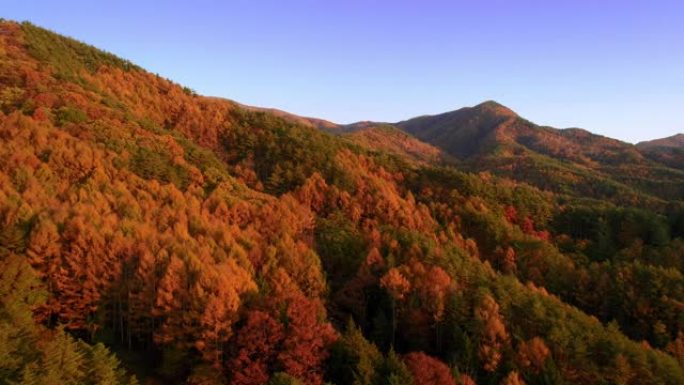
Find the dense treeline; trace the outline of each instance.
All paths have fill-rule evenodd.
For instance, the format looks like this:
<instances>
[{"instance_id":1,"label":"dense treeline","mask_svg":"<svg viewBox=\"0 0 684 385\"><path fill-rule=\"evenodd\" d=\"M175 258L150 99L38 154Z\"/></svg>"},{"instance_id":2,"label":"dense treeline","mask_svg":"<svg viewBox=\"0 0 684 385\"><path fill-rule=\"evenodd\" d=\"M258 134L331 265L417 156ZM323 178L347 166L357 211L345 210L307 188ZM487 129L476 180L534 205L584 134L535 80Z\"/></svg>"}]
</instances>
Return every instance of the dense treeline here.
<instances>
[{"instance_id":1,"label":"dense treeline","mask_svg":"<svg viewBox=\"0 0 684 385\"><path fill-rule=\"evenodd\" d=\"M44 303L47 294L36 273L29 264L26 258L16 254L12 249L15 245L10 242L12 229L2 228L3 247L0 251L0 335L0 379L1 383L34 384L59 384L68 383L91 384L137 384L136 378L129 376L121 366L118 359L100 342L92 346L76 340L61 328L49 329L35 322L31 309Z\"/></svg>"},{"instance_id":2,"label":"dense treeline","mask_svg":"<svg viewBox=\"0 0 684 385\"><path fill-rule=\"evenodd\" d=\"M31 25L0 22L0 267L0 383L81 383L108 384L146 382L205 384L523 384L684 384L684 298L682 270L682 212L674 206L662 214L643 208L556 194L486 173L468 173L451 166L372 147L372 142L337 137L269 113L248 110L228 101L201 97L115 57Z\"/></svg>"}]
</instances>

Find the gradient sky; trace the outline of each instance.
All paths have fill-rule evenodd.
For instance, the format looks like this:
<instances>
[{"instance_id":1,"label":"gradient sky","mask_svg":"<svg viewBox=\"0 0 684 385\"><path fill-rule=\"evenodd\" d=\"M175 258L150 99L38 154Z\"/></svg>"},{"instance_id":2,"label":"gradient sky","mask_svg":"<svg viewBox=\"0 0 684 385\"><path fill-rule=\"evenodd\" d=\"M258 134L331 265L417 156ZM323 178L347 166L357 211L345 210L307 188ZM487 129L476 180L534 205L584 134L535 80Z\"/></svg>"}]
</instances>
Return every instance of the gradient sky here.
<instances>
[{"instance_id":1,"label":"gradient sky","mask_svg":"<svg viewBox=\"0 0 684 385\"><path fill-rule=\"evenodd\" d=\"M124 1L64 0L56 1L2 0L0 17L28 21L103 48L206 95L227 97L246 104L278 108L301 115L318 117L344 124L360 120L396 121L419 115L442 112L494 99L536 123L561 127L582 127L594 132L632 142L684 132L684 1L580 0L528 1L505 0L457 1L395 1L254 0L232 1Z\"/></svg>"}]
</instances>

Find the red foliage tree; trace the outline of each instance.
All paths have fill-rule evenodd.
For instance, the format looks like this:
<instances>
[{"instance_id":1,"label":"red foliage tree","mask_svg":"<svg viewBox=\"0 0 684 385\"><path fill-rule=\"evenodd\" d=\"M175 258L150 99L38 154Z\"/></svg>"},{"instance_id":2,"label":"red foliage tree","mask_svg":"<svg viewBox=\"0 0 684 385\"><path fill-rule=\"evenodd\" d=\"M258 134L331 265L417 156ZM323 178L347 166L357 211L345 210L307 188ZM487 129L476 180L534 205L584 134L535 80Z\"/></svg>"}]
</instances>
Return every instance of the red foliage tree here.
<instances>
[{"instance_id":1,"label":"red foliage tree","mask_svg":"<svg viewBox=\"0 0 684 385\"><path fill-rule=\"evenodd\" d=\"M414 381L414 385L457 385L448 366L439 360L429 356L421 352L413 352L404 356L404 362L411 373Z\"/></svg>"},{"instance_id":2,"label":"red foliage tree","mask_svg":"<svg viewBox=\"0 0 684 385\"><path fill-rule=\"evenodd\" d=\"M470 376L465 374L461 374L458 380L458 385L476 385L476 383Z\"/></svg>"},{"instance_id":3,"label":"red foliage tree","mask_svg":"<svg viewBox=\"0 0 684 385\"><path fill-rule=\"evenodd\" d=\"M234 344L237 351L233 358L228 362L227 367L231 380L231 385L256 385L265 384L269 378L269 370L273 362L278 345L283 338L283 326L269 314L263 311L253 310L248 313L244 324L236 333Z\"/></svg>"},{"instance_id":4,"label":"red foliage tree","mask_svg":"<svg viewBox=\"0 0 684 385\"><path fill-rule=\"evenodd\" d=\"M322 365L328 355L328 347L337 339L337 334L325 317L325 308L320 300L307 298L283 270L278 270L273 278L274 291L273 296L269 299L270 307L284 317L280 320L284 324L283 331L284 335L276 360L283 371L312 385L323 384L323 370Z\"/></svg>"},{"instance_id":5,"label":"red foliage tree","mask_svg":"<svg viewBox=\"0 0 684 385\"><path fill-rule=\"evenodd\" d=\"M509 205L504 208L504 216L506 220L510 223L515 224L517 223L518 219L517 220L518 215L517 211L515 207Z\"/></svg>"}]
</instances>

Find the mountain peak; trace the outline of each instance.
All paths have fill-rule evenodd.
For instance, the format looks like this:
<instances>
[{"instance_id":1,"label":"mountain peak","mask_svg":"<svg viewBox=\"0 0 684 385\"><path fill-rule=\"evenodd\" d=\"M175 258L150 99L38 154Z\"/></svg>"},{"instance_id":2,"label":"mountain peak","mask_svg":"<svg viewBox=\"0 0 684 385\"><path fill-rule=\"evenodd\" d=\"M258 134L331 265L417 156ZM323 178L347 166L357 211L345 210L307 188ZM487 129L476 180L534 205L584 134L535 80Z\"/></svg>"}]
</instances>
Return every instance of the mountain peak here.
<instances>
[{"instance_id":1,"label":"mountain peak","mask_svg":"<svg viewBox=\"0 0 684 385\"><path fill-rule=\"evenodd\" d=\"M489 100L472 107L466 107L441 114L428 116L423 116L397 123L396 126L424 141L441 146L446 152L456 156L465 158L478 153L482 147L487 147L496 141L497 129L504 127L505 123L517 119L518 115L510 109L494 101Z\"/></svg>"},{"instance_id":2,"label":"mountain peak","mask_svg":"<svg viewBox=\"0 0 684 385\"><path fill-rule=\"evenodd\" d=\"M515 117L519 116L511 109L493 100L488 100L470 108L476 111L480 112L493 114L498 116Z\"/></svg>"}]
</instances>

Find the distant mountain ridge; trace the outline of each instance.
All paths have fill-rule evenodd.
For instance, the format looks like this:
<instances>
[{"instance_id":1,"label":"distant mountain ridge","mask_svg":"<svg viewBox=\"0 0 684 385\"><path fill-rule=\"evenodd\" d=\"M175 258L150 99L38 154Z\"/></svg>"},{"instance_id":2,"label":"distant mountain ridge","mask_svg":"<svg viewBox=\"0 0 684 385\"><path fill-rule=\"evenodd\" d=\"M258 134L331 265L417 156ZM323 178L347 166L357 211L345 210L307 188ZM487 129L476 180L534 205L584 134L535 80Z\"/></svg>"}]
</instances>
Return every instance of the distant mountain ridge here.
<instances>
[{"instance_id":1,"label":"distant mountain ridge","mask_svg":"<svg viewBox=\"0 0 684 385\"><path fill-rule=\"evenodd\" d=\"M678 134L671 137L642 142L635 145L578 128L555 128L537 125L521 117L511 109L495 101L489 100L472 107L464 107L448 112L431 115L424 115L393 123L387 122L362 121L349 124L339 124L320 119L300 117L296 115L282 112L282 116L293 121L303 121L310 125L335 134L346 134L383 126L394 126L422 141L438 147L450 155L462 158L481 156L503 144L511 146L519 145L549 156L589 165L600 163L618 163L624 161L641 163L648 162L645 150L655 148L684 148L684 134Z\"/></svg>"},{"instance_id":2,"label":"distant mountain ridge","mask_svg":"<svg viewBox=\"0 0 684 385\"><path fill-rule=\"evenodd\" d=\"M395 127L409 134L418 140L440 149L443 153L438 159L444 161L446 155L471 171L487 171L528 183L546 190L571 194L578 191L588 195L597 195L607 199L630 200L654 200L684 197L684 151L654 151L622 141L595 134L580 128L559 129L535 124L521 117L511 109L494 101L487 101L472 107L465 107L441 114L421 116L395 123L379 123L367 121L324 129L329 132L358 139L365 132L383 127ZM375 146L383 141L385 130L373 133ZM390 144L395 138L388 137L384 141ZM401 152L395 145L391 151ZM421 147L414 145L414 150Z\"/></svg>"},{"instance_id":3,"label":"distant mountain ridge","mask_svg":"<svg viewBox=\"0 0 684 385\"><path fill-rule=\"evenodd\" d=\"M641 142L636 145L640 150L640 151L653 160L673 168L684 169L684 134L678 134L668 137L649 141Z\"/></svg>"},{"instance_id":4,"label":"distant mountain ridge","mask_svg":"<svg viewBox=\"0 0 684 385\"><path fill-rule=\"evenodd\" d=\"M266 112L290 121L307 126L330 131L335 131L339 126L338 124L322 119L302 116L293 114L279 109L250 106L235 102L240 106L248 110Z\"/></svg>"},{"instance_id":5,"label":"distant mountain ridge","mask_svg":"<svg viewBox=\"0 0 684 385\"><path fill-rule=\"evenodd\" d=\"M663 148L684 148L684 134L680 133L664 138L651 140L647 141L643 141L636 144L638 148L646 150L646 149Z\"/></svg>"},{"instance_id":6,"label":"distant mountain ridge","mask_svg":"<svg viewBox=\"0 0 684 385\"><path fill-rule=\"evenodd\" d=\"M492 151L520 152L522 148L537 152L543 155L588 166L625 163L642 165L656 162L672 168L684 169L684 155L678 156L678 149L684 150L684 134L677 134L669 137L640 142L635 145L579 128L556 128L537 125L521 117L511 109L493 100L489 100L472 107L464 107L440 114L424 115L393 123L385 122L363 121L347 124L339 124L323 119L298 115L277 109L251 106L235 103L241 107L250 110L267 112L292 122L315 128L337 135L347 135L351 138L372 137L375 144L379 144L383 135L377 128L383 127L386 135L389 127L395 127L407 133L419 141L425 142L429 147L415 143L412 158L426 158L416 152L420 148L434 155L436 148L453 157L461 159L485 156ZM386 146L387 150L403 152L395 145ZM386 138L389 144L398 138L395 134L393 138ZM428 155L433 159L441 158ZM364 134L358 132L370 131Z\"/></svg>"}]
</instances>

